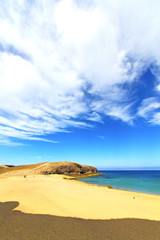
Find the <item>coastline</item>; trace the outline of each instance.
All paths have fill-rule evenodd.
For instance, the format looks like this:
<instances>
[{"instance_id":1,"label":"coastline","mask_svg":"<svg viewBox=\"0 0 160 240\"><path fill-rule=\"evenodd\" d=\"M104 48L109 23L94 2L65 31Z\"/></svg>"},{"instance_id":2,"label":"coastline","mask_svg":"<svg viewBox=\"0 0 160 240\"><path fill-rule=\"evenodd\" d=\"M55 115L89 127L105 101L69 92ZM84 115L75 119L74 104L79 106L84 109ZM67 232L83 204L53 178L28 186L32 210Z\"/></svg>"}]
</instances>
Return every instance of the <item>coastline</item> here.
<instances>
[{"instance_id":1,"label":"coastline","mask_svg":"<svg viewBox=\"0 0 160 240\"><path fill-rule=\"evenodd\" d=\"M159 183L160 175L160 171L137 171L133 170L135 171L105 171L103 172L104 176L103 175L99 177L99 176L91 178L83 178L78 180L91 184L99 186L108 186L108 188L109 188L126 191L148 194L160 196L160 187Z\"/></svg>"},{"instance_id":2,"label":"coastline","mask_svg":"<svg viewBox=\"0 0 160 240\"><path fill-rule=\"evenodd\" d=\"M90 240L97 239L104 240L108 239L117 240L141 239L150 240L156 240L159 234L160 224L160 196L112 189L102 186L97 186L74 180L67 180L65 175L27 175L27 177L21 176L4 176L0 175L0 238L4 240L26 240L30 239L39 240L49 239L60 240L72 239L77 240Z\"/></svg>"},{"instance_id":3,"label":"coastline","mask_svg":"<svg viewBox=\"0 0 160 240\"><path fill-rule=\"evenodd\" d=\"M151 196L149 195L154 196L156 197L156 196L160 197L160 194L147 193L138 191L132 191L128 189L113 188L112 186L108 185L105 186L96 184L89 183L81 181L79 181L78 178L77 179L73 179L73 180L77 180L77 183L78 182L82 183L83 185L83 183L89 186L94 186L98 187L107 188L111 190L120 191L133 193L134 195L134 193L147 195ZM111 187L106 187L109 186Z\"/></svg>"},{"instance_id":4,"label":"coastline","mask_svg":"<svg viewBox=\"0 0 160 240\"><path fill-rule=\"evenodd\" d=\"M107 187L94 185L74 180L71 181L67 180L65 175L52 175L47 176L37 175L32 175L25 178L21 176L5 177L0 177L0 202L17 201L19 202L19 206L15 209L25 213L40 214L47 214L66 217L72 217L88 219L111 219L134 218L147 219L159 221L160 219L160 196L142 193L113 189L108 189Z\"/></svg>"},{"instance_id":5,"label":"coastline","mask_svg":"<svg viewBox=\"0 0 160 240\"><path fill-rule=\"evenodd\" d=\"M76 181L76 182L81 184L84 185L92 187L93 185L93 187L104 188L111 191L120 191L122 194L122 192L124 193L128 193L132 195L137 194L135 195L140 194L140 196L144 196L144 197L146 196L156 198L156 197L160 198L160 195L156 194L153 194L141 192L134 191L122 189L118 189L111 187L112 188L106 187L110 185L104 186L96 184L89 183L81 181L78 180L78 178L74 179L75 178L71 179L68 178L69 181L70 180ZM66 179L67 180L66 178L63 179Z\"/></svg>"}]
</instances>

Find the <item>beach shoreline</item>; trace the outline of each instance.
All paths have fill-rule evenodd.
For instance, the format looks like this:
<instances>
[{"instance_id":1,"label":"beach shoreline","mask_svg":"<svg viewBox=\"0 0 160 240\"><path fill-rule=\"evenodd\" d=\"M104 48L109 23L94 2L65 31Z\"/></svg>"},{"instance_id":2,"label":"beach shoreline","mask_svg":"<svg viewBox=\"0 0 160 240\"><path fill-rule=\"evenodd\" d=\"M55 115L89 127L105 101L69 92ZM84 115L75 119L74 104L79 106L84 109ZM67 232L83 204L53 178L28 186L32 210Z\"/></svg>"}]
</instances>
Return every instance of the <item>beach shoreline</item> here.
<instances>
[{"instance_id":1,"label":"beach shoreline","mask_svg":"<svg viewBox=\"0 0 160 240\"><path fill-rule=\"evenodd\" d=\"M156 170L143 171L139 170L132 170L128 171L124 170L115 170L109 171L105 170L107 171L103 171L103 175L99 177L100 176L97 176L89 178L83 178L79 180L85 182L92 184L96 184L102 186L107 186L110 188L121 190L128 191L143 193L160 196L160 171Z\"/></svg>"},{"instance_id":2,"label":"beach shoreline","mask_svg":"<svg viewBox=\"0 0 160 240\"><path fill-rule=\"evenodd\" d=\"M75 217L87 219L103 219L136 218L155 220L160 221L160 196L142 193L113 189L108 189L107 187L94 185L74 180L69 180L65 179L65 175L52 175L47 176L37 175L30 175L25 178L22 176L5 177L7 176L0 177L0 202L17 201L21 204L15 209L26 213L47 214L69 217ZM73 177L66 177L70 179Z\"/></svg>"},{"instance_id":3,"label":"beach shoreline","mask_svg":"<svg viewBox=\"0 0 160 240\"><path fill-rule=\"evenodd\" d=\"M148 240L156 240L159 233L160 223L160 196L112 189L101 186L97 186L79 181L66 179L73 178L62 175L40 175L14 176L4 176L0 175L0 239L5 240L26 240L30 239L39 240L64 240L68 239L81 240L91 240L95 239L104 240L137 240L141 239Z\"/></svg>"},{"instance_id":4,"label":"beach shoreline","mask_svg":"<svg viewBox=\"0 0 160 240\"><path fill-rule=\"evenodd\" d=\"M77 182L78 182L86 184L86 185L99 187L106 188L118 191L129 192L130 192L134 194L135 193L147 195L155 196L156 198L156 196L160 197L160 194L147 193L138 191L133 191L132 189L132 191L128 189L125 189L115 188L109 185L103 186L105 185L101 185L89 183L81 181L77 179L76 178ZM108 186L112 187L110 188L106 186Z\"/></svg>"},{"instance_id":5,"label":"beach shoreline","mask_svg":"<svg viewBox=\"0 0 160 240\"><path fill-rule=\"evenodd\" d=\"M67 176L67 178L65 174L63 177L63 179L68 180L76 181L78 183L83 184L87 186L91 186L103 188L116 191L128 192L134 194L134 193L143 195L144 193L144 197L146 195L151 196L149 195L156 197L158 196L159 198L160 196L159 194L155 194L135 191L127 190L125 189L115 188L111 186L109 188L109 185L103 186L105 185L100 185L92 183L89 183L84 181L78 180L82 178L87 178L85 177L79 177ZM104 174L102 173L98 174L96 175L99 175ZM86 176L88 177L90 176Z\"/></svg>"}]
</instances>

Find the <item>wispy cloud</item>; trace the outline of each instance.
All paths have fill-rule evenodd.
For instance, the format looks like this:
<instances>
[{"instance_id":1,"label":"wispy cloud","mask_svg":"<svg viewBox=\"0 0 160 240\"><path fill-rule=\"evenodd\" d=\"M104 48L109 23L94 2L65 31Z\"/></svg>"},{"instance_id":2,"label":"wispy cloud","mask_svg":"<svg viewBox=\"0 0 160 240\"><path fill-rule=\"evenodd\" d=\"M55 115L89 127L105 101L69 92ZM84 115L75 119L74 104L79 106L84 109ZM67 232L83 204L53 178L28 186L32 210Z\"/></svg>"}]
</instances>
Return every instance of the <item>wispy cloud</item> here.
<instances>
[{"instance_id":1,"label":"wispy cloud","mask_svg":"<svg viewBox=\"0 0 160 240\"><path fill-rule=\"evenodd\" d=\"M1 3L0 12L0 124L0 134L3 138L14 137L21 139L27 139L48 141L43 136L61 131L67 131L67 127L89 127L85 120L103 122L103 115L109 116L120 119L131 124L135 117L132 112L133 101L129 96L129 92L122 87L124 83L130 84L139 78L150 65L160 66L160 54L159 50L160 34L158 26L160 25L160 2L147 0L139 2L138 0L130 1L125 0L119 1L104 1L98 0L81 2L77 0L43 1L14 1L6 0ZM145 101L139 109L139 115L145 115L149 110L144 110ZM153 69L153 73L159 82L159 73Z\"/></svg>"},{"instance_id":2,"label":"wispy cloud","mask_svg":"<svg viewBox=\"0 0 160 240\"><path fill-rule=\"evenodd\" d=\"M12 141L5 137L4 139L4 137L0 137L0 145L9 146L15 146L13 147L18 146L23 146L23 144L19 142L14 142L12 139Z\"/></svg>"},{"instance_id":3,"label":"wispy cloud","mask_svg":"<svg viewBox=\"0 0 160 240\"><path fill-rule=\"evenodd\" d=\"M154 97L150 97L152 98L144 99L143 101L140 107L139 106L138 115L145 118L146 118L150 116L150 113L151 115L154 111L155 110L159 108L160 108L160 102Z\"/></svg>"},{"instance_id":4,"label":"wispy cloud","mask_svg":"<svg viewBox=\"0 0 160 240\"><path fill-rule=\"evenodd\" d=\"M158 124L159 126L160 122L160 101L158 101L158 99L154 97L151 98L145 99L144 99L140 107L139 106L138 115L144 118L148 121L153 124Z\"/></svg>"}]
</instances>

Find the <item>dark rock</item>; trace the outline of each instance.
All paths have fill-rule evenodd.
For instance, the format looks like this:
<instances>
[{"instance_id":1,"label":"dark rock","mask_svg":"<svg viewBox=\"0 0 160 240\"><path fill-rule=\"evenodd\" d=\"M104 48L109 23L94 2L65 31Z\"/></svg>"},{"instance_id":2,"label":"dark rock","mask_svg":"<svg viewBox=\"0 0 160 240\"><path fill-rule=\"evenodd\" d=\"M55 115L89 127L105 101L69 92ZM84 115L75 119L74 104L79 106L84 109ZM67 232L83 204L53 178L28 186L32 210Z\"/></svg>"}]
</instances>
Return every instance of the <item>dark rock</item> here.
<instances>
[{"instance_id":1,"label":"dark rock","mask_svg":"<svg viewBox=\"0 0 160 240\"><path fill-rule=\"evenodd\" d=\"M107 185L108 190L109 189L111 189L113 188L109 185Z\"/></svg>"},{"instance_id":2,"label":"dark rock","mask_svg":"<svg viewBox=\"0 0 160 240\"><path fill-rule=\"evenodd\" d=\"M47 175L48 174L62 174L71 176L74 175L90 174L97 173L97 169L95 167L82 165L76 163L68 162L61 162L57 163L49 163L48 165L44 166L42 171L39 173Z\"/></svg>"}]
</instances>

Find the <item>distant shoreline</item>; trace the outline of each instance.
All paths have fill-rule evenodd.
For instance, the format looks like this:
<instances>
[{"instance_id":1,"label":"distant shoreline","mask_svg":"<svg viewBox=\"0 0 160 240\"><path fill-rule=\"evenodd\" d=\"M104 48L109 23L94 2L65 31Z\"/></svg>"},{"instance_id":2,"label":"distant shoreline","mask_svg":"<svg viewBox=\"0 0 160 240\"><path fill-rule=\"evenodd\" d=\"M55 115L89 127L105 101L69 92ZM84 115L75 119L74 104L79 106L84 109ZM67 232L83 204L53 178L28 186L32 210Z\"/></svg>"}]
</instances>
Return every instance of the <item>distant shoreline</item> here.
<instances>
[{"instance_id":1,"label":"distant shoreline","mask_svg":"<svg viewBox=\"0 0 160 240\"><path fill-rule=\"evenodd\" d=\"M99 186L105 186L109 185L110 186L114 189L126 191L155 195L156 196L160 196L160 191L159 187L160 181L160 170L152 170L148 171L140 170L127 171L129 170L118 171L114 170L110 171L107 170L102 172L102 177L84 178L81 181L91 184Z\"/></svg>"}]
</instances>

